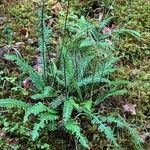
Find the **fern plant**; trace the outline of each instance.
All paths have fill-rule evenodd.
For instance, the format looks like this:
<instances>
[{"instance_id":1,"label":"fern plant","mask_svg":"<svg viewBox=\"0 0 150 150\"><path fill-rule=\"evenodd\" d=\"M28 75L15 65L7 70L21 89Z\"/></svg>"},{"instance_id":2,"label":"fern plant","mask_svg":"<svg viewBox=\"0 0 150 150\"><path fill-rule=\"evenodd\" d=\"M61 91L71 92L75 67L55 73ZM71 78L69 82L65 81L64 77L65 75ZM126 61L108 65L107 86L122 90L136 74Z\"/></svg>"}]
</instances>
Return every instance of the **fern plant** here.
<instances>
[{"instance_id":1,"label":"fern plant","mask_svg":"<svg viewBox=\"0 0 150 150\"><path fill-rule=\"evenodd\" d=\"M70 38L67 34L60 44L60 56L49 64L47 60L47 52L46 41L48 41L50 30L45 26L43 13L42 11L41 17L42 31L40 43L40 51L42 62L41 66L42 68L42 75L40 74L31 66L20 57L13 55L5 55L5 59L15 62L19 67L20 71L28 74L34 86L32 87L37 89L37 93L33 90L34 95L29 97L35 101L35 104L25 102L22 100L18 100L10 98L0 100L0 107L16 107L25 111L23 122L24 123L31 121L35 116L38 121L34 123L34 127L31 135L33 140L36 140L40 135L40 131L47 127L51 132L59 129L63 129L76 137L83 147L90 149L87 137L84 135L80 125L76 118L85 115L91 124L93 124L97 126L98 131L102 132L114 145L114 147L120 147L118 144L117 139L111 127L108 123L113 123L117 124L117 127L123 128L127 128L138 150L142 150L141 140L134 128L131 127L127 122L122 119L110 116L106 117L96 112L96 106L98 105L110 96L120 95L125 93L128 91L119 89L115 86L114 88L104 92L99 95L97 91L101 88L102 92L106 87L107 89L115 84L123 84L128 82L117 79L113 81L110 77L117 69L115 65L119 58L116 57L112 54L115 49L115 42L113 37L121 34L127 32L134 36L140 36L135 31L119 29L114 30L110 33L102 33L103 28L107 25L111 18L105 20L98 25L94 25L89 22L82 16L76 23L72 22L68 23L67 29L73 37ZM106 40L107 39L111 39L111 43Z\"/></svg>"}]
</instances>

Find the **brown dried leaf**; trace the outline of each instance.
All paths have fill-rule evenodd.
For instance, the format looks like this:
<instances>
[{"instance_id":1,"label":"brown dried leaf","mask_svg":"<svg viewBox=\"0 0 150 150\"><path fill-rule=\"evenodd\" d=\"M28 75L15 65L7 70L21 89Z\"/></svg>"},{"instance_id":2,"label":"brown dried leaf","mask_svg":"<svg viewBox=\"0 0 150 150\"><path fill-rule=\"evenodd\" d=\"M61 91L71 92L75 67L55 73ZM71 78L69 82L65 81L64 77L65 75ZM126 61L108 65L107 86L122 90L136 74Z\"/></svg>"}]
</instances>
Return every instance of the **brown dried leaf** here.
<instances>
[{"instance_id":1,"label":"brown dried leaf","mask_svg":"<svg viewBox=\"0 0 150 150\"><path fill-rule=\"evenodd\" d=\"M20 35L22 35L26 38L28 38L29 34L29 32L27 28L24 28L20 29L20 33L19 31Z\"/></svg>"},{"instance_id":2,"label":"brown dried leaf","mask_svg":"<svg viewBox=\"0 0 150 150\"><path fill-rule=\"evenodd\" d=\"M52 10L56 13L60 12L62 9L61 2L60 4L59 2L55 4L52 8Z\"/></svg>"}]
</instances>

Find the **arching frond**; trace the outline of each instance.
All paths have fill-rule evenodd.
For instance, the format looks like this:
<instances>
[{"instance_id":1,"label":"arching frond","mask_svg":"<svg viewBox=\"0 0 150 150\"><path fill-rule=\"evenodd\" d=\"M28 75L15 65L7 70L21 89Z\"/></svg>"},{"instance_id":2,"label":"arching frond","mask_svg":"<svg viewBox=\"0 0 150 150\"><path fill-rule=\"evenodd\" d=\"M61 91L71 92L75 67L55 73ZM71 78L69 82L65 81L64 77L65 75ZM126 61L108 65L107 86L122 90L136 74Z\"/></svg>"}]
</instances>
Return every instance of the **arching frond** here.
<instances>
[{"instance_id":1,"label":"arching frond","mask_svg":"<svg viewBox=\"0 0 150 150\"><path fill-rule=\"evenodd\" d=\"M93 116L93 120L91 121L93 125L94 124L98 126L98 129L99 131L104 133L108 140L109 138L113 144L117 147L119 147L118 143L117 145L117 140L114 134L112 129L110 128L112 127L107 126L102 122L100 118L94 115Z\"/></svg>"},{"instance_id":2,"label":"arching frond","mask_svg":"<svg viewBox=\"0 0 150 150\"><path fill-rule=\"evenodd\" d=\"M80 130L80 126L75 122L77 121L72 120L68 120L64 125L64 126L67 130L73 134L74 134L81 144L81 145L85 146L84 147L89 149L89 144L87 138L82 134Z\"/></svg>"},{"instance_id":3,"label":"arching frond","mask_svg":"<svg viewBox=\"0 0 150 150\"><path fill-rule=\"evenodd\" d=\"M33 82L38 90L43 91L45 86L44 82L40 74L36 71L29 65L28 64L28 63L24 61L24 60L19 57L15 55L5 55L5 58L9 60L15 61L15 63L20 67L18 68L24 72L24 73L28 73L32 82Z\"/></svg>"}]
</instances>

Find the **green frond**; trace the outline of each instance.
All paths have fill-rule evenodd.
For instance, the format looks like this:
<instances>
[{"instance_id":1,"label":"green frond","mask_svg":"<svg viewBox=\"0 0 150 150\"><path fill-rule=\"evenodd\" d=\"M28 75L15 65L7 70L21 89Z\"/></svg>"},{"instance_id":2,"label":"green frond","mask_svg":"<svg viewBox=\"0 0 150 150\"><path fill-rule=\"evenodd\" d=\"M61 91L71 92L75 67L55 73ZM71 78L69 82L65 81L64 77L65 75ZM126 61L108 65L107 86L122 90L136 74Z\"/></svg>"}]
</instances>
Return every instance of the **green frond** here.
<instances>
[{"instance_id":1,"label":"green frond","mask_svg":"<svg viewBox=\"0 0 150 150\"><path fill-rule=\"evenodd\" d=\"M110 22L114 17L110 17L106 19L103 19L103 21L99 23L98 29L100 30L98 31L102 31Z\"/></svg>"},{"instance_id":2,"label":"green frond","mask_svg":"<svg viewBox=\"0 0 150 150\"><path fill-rule=\"evenodd\" d=\"M95 56L86 56L82 58L81 58L78 63L78 78L79 80L82 79L85 74L85 72L86 72L89 65L94 57Z\"/></svg>"},{"instance_id":3,"label":"green frond","mask_svg":"<svg viewBox=\"0 0 150 150\"><path fill-rule=\"evenodd\" d=\"M96 45L96 44L95 40L88 37L88 38L85 39L81 41L80 46L80 48L85 48L91 46Z\"/></svg>"},{"instance_id":4,"label":"green frond","mask_svg":"<svg viewBox=\"0 0 150 150\"><path fill-rule=\"evenodd\" d=\"M92 105L92 100L87 100L89 101L84 101L86 102L82 103L82 107L89 111L91 111Z\"/></svg>"},{"instance_id":5,"label":"green frond","mask_svg":"<svg viewBox=\"0 0 150 150\"><path fill-rule=\"evenodd\" d=\"M77 83L79 87L89 85L87 84L100 83L109 83L111 82L107 79L100 76L94 76L94 78L92 74L91 76L85 78L80 80L80 81L77 82Z\"/></svg>"},{"instance_id":6,"label":"green frond","mask_svg":"<svg viewBox=\"0 0 150 150\"><path fill-rule=\"evenodd\" d=\"M137 150L143 150L142 145L143 141L135 128L131 127L131 125L126 122L120 115L119 118L122 122L128 131L131 137L132 142L133 142L135 147L136 147Z\"/></svg>"},{"instance_id":7,"label":"green frond","mask_svg":"<svg viewBox=\"0 0 150 150\"><path fill-rule=\"evenodd\" d=\"M58 129L58 123L56 122L51 122L46 126L49 131L54 131Z\"/></svg>"},{"instance_id":8,"label":"green frond","mask_svg":"<svg viewBox=\"0 0 150 150\"><path fill-rule=\"evenodd\" d=\"M72 120L68 120L64 125L65 128L70 132L75 135L77 139L78 139L82 146L84 146L84 147L89 149L89 144L87 139L86 136L85 136L82 134L81 133L80 129L81 131L80 126L75 122L77 121Z\"/></svg>"},{"instance_id":9,"label":"green frond","mask_svg":"<svg viewBox=\"0 0 150 150\"><path fill-rule=\"evenodd\" d=\"M61 95L59 96L50 103L50 106L54 109L58 108L66 99L64 96Z\"/></svg>"},{"instance_id":10,"label":"green frond","mask_svg":"<svg viewBox=\"0 0 150 150\"><path fill-rule=\"evenodd\" d=\"M56 89L55 91L52 87L48 86L46 87L45 87L43 92L40 94L36 94L30 97L33 99L38 100L36 99L41 99L53 97L56 95Z\"/></svg>"},{"instance_id":11,"label":"green frond","mask_svg":"<svg viewBox=\"0 0 150 150\"><path fill-rule=\"evenodd\" d=\"M111 128L112 127L107 126L102 122L100 118L94 115L91 116L93 116L93 120L91 121L93 125L94 124L98 126L98 130L101 132L103 132L107 138L107 139L111 140L111 141L116 147L120 147L119 146L117 143L117 141L113 131Z\"/></svg>"},{"instance_id":12,"label":"green frond","mask_svg":"<svg viewBox=\"0 0 150 150\"><path fill-rule=\"evenodd\" d=\"M130 35L134 37L135 38L139 39L141 37L140 33L134 30L127 29L123 28L119 29L118 28L115 32L115 34L120 35L121 34Z\"/></svg>"},{"instance_id":13,"label":"green frond","mask_svg":"<svg viewBox=\"0 0 150 150\"><path fill-rule=\"evenodd\" d=\"M63 73L63 77L66 82L66 85L64 86L69 86L69 85L71 82L74 75L74 71L73 60L71 55L65 46L62 46L62 52L61 65L62 65L61 69Z\"/></svg>"},{"instance_id":14,"label":"green frond","mask_svg":"<svg viewBox=\"0 0 150 150\"><path fill-rule=\"evenodd\" d=\"M66 99L64 102L63 111L63 119L65 123L71 116L73 110L73 106L71 102L72 101L71 97L70 99Z\"/></svg>"},{"instance_id":15,"label":"green frond","mask_svg":"<svg viewBox=\"0 0 150 150\"><path fill-rule=\"evenodd\" d=\"M126 125L122 122L123 121L118 118L110 116L106 117L100 117L102 122L106 123L106 122L110 123L114 123L118 125L116 126L122 128Z\"/></svg>"},{"instance_id":16,"label":"green frond","mask_svg":"<svg viewBox=\"0 0 150 150\"><path fill-rule=\"evenodd\" d=\"M44 111L52 113L56 113L53 109L46 106L40 102L27 109L27 111L25 113L24 120L24 124L27 120L28 122L28 117L32 114L36 115L35 116L41 113L42 112L46 112Z\"/></svg>"},{"instance_id":17,"label":"green frond","mask_svg":"<svg viewBox=\"0 0 150 150\"><path fill-rule=\"evenodd\" d=\"M113 85L111 86L124 85L131 85L133 83L131 81L125 80L116 79L112 81L107 85L109 86Z\"/></svg>"},{"instance_id":18,"label":"green frond","mask_svg":"<svg viewBox=\"0 0 150 150\"><path fill-rule=\"evenodd\" d=\"M8 98L6 99L0 99L0 107L6 107L7 108L12 107L16 107L22 109L26 109L30 107L31 105L24 102L20 100L17 100Z\"/></svg>"},{"instance_id":19,"label":"green frond","mask_svg":"<svg viewBox=\"0 0 150 150\"><path fill-rule=\"evenodd\" d=\"M43 91L45 86L44 82L42 78L38 72L34 70L31 66L26 63L28 62L26 62L17 56L15 55L5 55L5 58L9 60L15 61L15 63L20 67L18 68L24 72L24 73L28 73L31 80L35 85L38 90Z\"/></svg>"},{"instance_id":20,"label":"green frond","mask_svg":"<svg viewBox=\"0 0 150 150\"><path fill-rule=\"evenodd\" d=\"M107 74L112 73L117 70L116 66L115 68L114 65L118 60L120 58L116 57L114 57L110 58L110 59L105 61L104 63L100 64L101 65L97 67L97 70L95 74L100 74L98 75L104 76L109 75Z\"/></svg>"},{"instance_id":21,"label":"green frond","mask_svg":"<svg viewBox=\"0 0 150 150\"><path fill-rule=\"evenodd\" d=\"M32 132L32 139L35 140L39 137L39 134L40 130L44 128L49 122L49 121L53 123L54 121L58 119L58 116L50 113L45 113L41 115L39 121L39 122L34 124L34 128ZM54 126L54 123L51 127L53 126L54 128L52 129L56 128Z\"/></svg>"},{"instance_id":22,"label":"green frond","mask_svg":"<svg viewBox=\"0 0 150 150\"><path fill-rule=\"evenodd\" d=\"M47 68L47 45L49 41L50 35L50 34L52 30L51 31L47 25L46 27L45 19L46 17L44 11L44 6L43 4L40 13L39 11L40 24L40 28L41 38L39 40L39 47L41 59L42 72L44 80L48 79L47 78L47 73L48 75Z\"/></svg>"},{"instance_id":23,"label":"green frond","mask_svg":"<svg viewBox=\"0 0 150 150\"><path fill-rule=\"evenodd\" d=\"M77 31L73 39L74 39L73 42L79 39L84 35L85 35L89 32L93 32L92 31L94 27L93 25L86 20L84 16L80 16L82 17L78 20L80 21L74 25L74 31Z\"/></svg>"},{"instance_id":24,"label":"green frond","mask_svg":"<svg viewBox=\"0 0 150 150\"><path fill-rule=\"evenodd\" d=\"M133 142L137 150L143 150L142 145L141 147L142 142L143 142L138 133L136 129L131 127L131 125L126 122L123 118L119 116L119 118L114 117L110 116L106 117L100 117L102 122L114 123L117 124L117 127L122 128L123 128L127 129L129 134L130 134L131 138L131 139Z\"/></svg>"},{"instance_id":25,"label":"green frond","mask_svg":"<svg viewBox=\"0 0 150 150\"><path fill-rule=\"evenodd\" d=\"M127 93L127 90L123 90L115 89L116 88L109 90L96 98L95 105L97 105L101 103L107 98L111 96L123 95Z\"/></svg>"}]
</instances>

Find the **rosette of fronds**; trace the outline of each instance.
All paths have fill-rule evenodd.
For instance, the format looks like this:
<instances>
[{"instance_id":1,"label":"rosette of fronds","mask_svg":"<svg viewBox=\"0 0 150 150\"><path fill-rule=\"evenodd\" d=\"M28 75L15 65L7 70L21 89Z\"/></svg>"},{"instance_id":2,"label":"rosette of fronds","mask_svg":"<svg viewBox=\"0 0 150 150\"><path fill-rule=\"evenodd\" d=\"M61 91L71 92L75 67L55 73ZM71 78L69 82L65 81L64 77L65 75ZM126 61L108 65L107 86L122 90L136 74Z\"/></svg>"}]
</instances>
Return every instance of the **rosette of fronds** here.
<instances>
[{"instance_id":1,"label":"rosette of fronds","mask_svg":"<svg viewBox=\"0 0 150 150\"><path fill-rule=\"evenodd\" d=\"M29 103L19 100L9 98L0 100L0 107L10 108L11 107L16 107L25 111L25 114L23 120L23 124L28 122L33 123L33 129L31 135L33 140L35 140L41 135L41 131L53 131L62 129L75 136L82 146L88 149L90 148L88 140L80 124L83 118L81 116L85 116L91 125L97 126L98 131L105 135L106 138L117 148L121 149L121 147L118 143L118 139L110 124L116 124L118 128L126 128L131 136L133 141L135 144L137 149L142 150L141 141L135 129L130 126L124 119L111 116L102 116L102 114L98 113L96 107L105 100L110 97L127 93L126 90L119 89L116 85L122 85L127 83L127 81L117 79L113 80L114 79L109 77L118 69L116 65L119 58L114 55L113 52L115 45L112 37L117 34L130 33L136 37L137 33L129 30L117 30L107 33L102 33L102 31L110 20L110 19L105 20L98 25L94 25L86 20L83 16L79 19L76 19L77 23L71 21L68 25L67 28L72 36L66 35L61 43L59 43L61 52L60 51L61 56L56 59L49 64L47 58L47 43L49 40L49 36L50 30L46 27L44 13L44 7L42 4L42 10L40 14L40 22L41 30L39 46L43 72L42 76L32 67L21 58L13 55L6 55L5 58L14 62L18 65L20 70L29 75L30 79L38 90L38 93L34 88L31 96L29 97L36 103ZM110 42L106 39L113 40Z\"/></svg>"}]
</instances>

